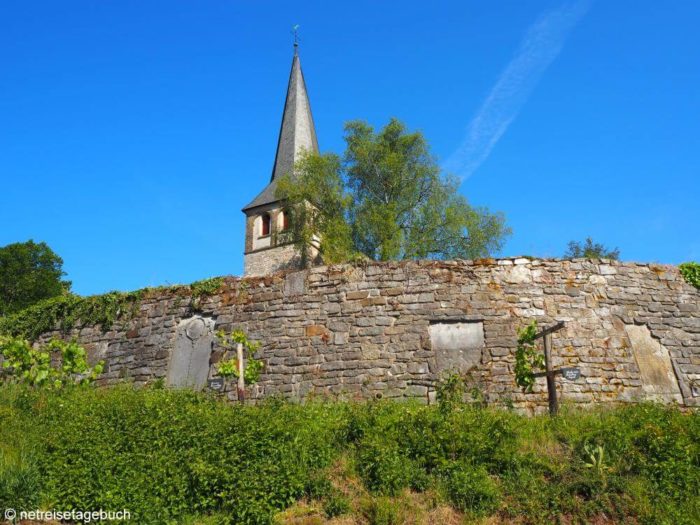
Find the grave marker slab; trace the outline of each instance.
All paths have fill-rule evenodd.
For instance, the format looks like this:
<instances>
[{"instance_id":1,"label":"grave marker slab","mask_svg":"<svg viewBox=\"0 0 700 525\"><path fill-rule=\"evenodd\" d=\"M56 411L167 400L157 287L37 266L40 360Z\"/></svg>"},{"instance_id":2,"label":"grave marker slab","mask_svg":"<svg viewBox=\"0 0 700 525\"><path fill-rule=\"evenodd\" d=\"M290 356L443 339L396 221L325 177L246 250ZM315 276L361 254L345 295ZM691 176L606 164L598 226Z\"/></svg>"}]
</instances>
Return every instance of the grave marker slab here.
<instances>
[{"instance_id":1,"label":"grave marker slab","mask_svg":"<svg viewBox=\"0 0 700 525\"><path fill-rule=\"evenodd\" d=\"M180 322L178 326L175 345L169 365L168 374L168 386L185 387L200 389L206 386L209 373L210 361L214 339L214 319L196 316Z\"/></svg>"}]
</instances>

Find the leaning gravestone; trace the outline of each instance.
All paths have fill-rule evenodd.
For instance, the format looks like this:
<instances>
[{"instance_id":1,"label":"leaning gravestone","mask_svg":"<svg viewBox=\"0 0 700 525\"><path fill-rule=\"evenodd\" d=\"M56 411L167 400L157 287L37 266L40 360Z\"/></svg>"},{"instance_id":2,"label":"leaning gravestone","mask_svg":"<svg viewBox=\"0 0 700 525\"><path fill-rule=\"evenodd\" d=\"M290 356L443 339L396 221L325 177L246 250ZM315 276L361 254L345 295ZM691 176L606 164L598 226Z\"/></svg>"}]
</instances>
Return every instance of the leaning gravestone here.
<instances>
[{"instance_id":1,"label":"leaning gravestone","mask_svg":"<svg viewBox=\"0 0 700 525\"><path fill-rule=\"evenodd\" d=\"M682 403L683 399L681 393L679 383L673 368L669 352L660 342L657 338L653 337L647 325L626 325L625 330L631 343L633 354L639 368L644 397L650 400L665 402L674 402Z\"/></svg>"},{"instance_id":2,"label":"leaning gravestone","mask_svg":"<svg viewBox=\"0 0 700 525\"><path fill-rule=\"evenodd\" d=\"M178 326L175 345L169 365L168 374L168 385L176 387L186 387L200 389L207 385L207 380L209 375L210 361L214 339L214 319L196 316L180 322Z\"/></svg>"}]
</instances>

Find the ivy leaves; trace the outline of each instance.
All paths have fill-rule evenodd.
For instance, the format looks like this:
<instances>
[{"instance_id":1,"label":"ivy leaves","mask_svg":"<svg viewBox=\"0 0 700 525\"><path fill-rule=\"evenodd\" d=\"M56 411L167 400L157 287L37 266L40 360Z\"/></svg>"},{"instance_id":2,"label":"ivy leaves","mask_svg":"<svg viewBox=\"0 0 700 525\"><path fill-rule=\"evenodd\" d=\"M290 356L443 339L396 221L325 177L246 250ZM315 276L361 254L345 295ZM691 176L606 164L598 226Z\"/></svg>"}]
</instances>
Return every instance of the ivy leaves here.
<instances>
[{"instance_id":1,"label":"ivy leaves","mask_svg":"<svg viewBox=\"0 0 700 525\"><path fill-rule=\"evenodd\" d=\"M250 358L245 361L244 374L243 373L245 384L255 384L259 379L263 365L262 361ZM239 377L238 368L238 360L234 358L229 360L223 361L218 363L217 370L220 376L227 378L233 377L238 378Z\"/></svg>"},{"instance_id":2,"label":"ivy leaves","mask_svg":"<svg viewBox=\"0 0 700 525\"><path fill-rule=\"evenodd\" d=\"M85 297L72 294L67 294L47 299L9 316L0 317L0 333L35 340L41 335L56 330L67 332L78 326L98 326L107 331L118 321L129 321L137 315L143 299L157 289L145 288L131 292L109 292L105 294ZM194 311L199 311L202 299L216 293L224 285L224 278L216 277L195 282L188 286L178 286L168 287L178 298L191 296L190 305Z\"/></svg>"},{"instance_id":3,"label":"ivy leaves","mask_svg":"<svg viewBox=\"0 0 700 525\"><path fill-rule=\"evenodd\" d=\"M545 361L544 354L537 351L535 344L535 337L537 333L537 321L533 320L530 324L523 328L518 330L518 344L516 352L515 379L518 386L522 388L524 392L531 393L535 382L535 370L545 368Z\"/></svg>"},{"instance_id":4,"label":"ivy leaves","mask_svg":"<svg viewBox=\"0 0 700 525\"><path fill-rule=\"evenodd\" d=\"M256 360L253 356L260 346L260 342L253 342L249 341L245 333L241 330L233 330L230 334L221 330L216 333L219 344L226 349L224 356L230 351L234 350L238 344L242 344L249 356L245 361L244 373L243 376L246 384L254 384L259 380L264 364L261 360ZM230 359L222 359L217 365L218 374L224 378L239 377L238 363L238 359L234 357Z\"/></svg>"},{"instance_id":5,"label":"ivy leaves","mask_svg":"<svg viewBox=\"0 0 700 525\"><path fill-rule=\"evenodd\" d=\"M53 338L48 344L35 348L27 341L21 338L11 337L0 337L0 353L3 358L2 367L11 380L34 387L60 388L68 385L91 384L103 371L104 363L101 362L92 367L88 366L86 350L74 341L65 341ZM52 356L56 352L59 356L60 366L52 366Z\"/></svg>"},{"instance_id":6,"label":"ivy leaves","mask_svg":"<svg viewBox=\"0 0 700 525\"><path fill-rule=\"evenodd\" d=\"M34 340L42 334L58 329L65 332L79 325L98 325L104 330L109 329L117 319L133 317L138 311L140 301L145 293L145 289L139 291L126 293L116 292L111 292L101 295L85 297L70 294L48 299L27 308L13 315L5 317L0 317L0 332L16 336L20 336Z\"/></svg>"}]
</instances>

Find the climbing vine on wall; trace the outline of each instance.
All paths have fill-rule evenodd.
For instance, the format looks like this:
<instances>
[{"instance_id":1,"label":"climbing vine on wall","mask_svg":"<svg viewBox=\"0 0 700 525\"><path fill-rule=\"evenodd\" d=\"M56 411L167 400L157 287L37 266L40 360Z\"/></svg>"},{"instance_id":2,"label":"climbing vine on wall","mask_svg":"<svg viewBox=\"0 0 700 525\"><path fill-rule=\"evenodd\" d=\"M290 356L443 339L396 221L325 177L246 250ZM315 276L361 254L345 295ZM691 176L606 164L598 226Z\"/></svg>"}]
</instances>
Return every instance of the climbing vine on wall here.
<instances>
[{"instance_id":1,"label":"climbing vine on wall","mask_svg":"<svg viewBox=\"0 0 700 525\"><path fill-rule=\"evenodd\" d=\"M109 330L116 321L128 321L138 313L142 301L148 294L166 288L147 288L131 292L110 292L105 294L85 297L69 294L45 300L10 316L0 317L0 334L21 337L34 341L39 335L56 330L66 332L77 326L98 326L103 330ZM225 279L218 277L194 282L187 287L179 286L169 287L173 290L190 295L192 309L197 310L203 298L218 292Z\"/></svg>"},{"instance_id":2,"label":"climbing vine on wall","mask_svg":"<svg viewBox=\"0 0 700 525\"><path fill-rule=\"evenodd\" d=\"M53 339L46 344L35 348L26 340L19 337L0 336L0 353L3 357L2 366L4 374L4 380L26 384L33 387L60 388L71 385L84 385L92 383L103 372L104 362L100 361L92 367L88 365L86 350L76 342ZM59 355L59 365L52 364L52 355Z\"/></svg>"},{"instance_id":3,"label":"climbing vine on wall","mask_svg":"<svg viewBox=\"0 0 700 525\"><path fill-rule=\"evenodd\" d=\"M99 326L104 330L108 330L114 323L118 319L133 317L137 312L145 290L126 293L112 292L106 294L87 297L82 297L75 295L66 295L48 299L10 316L0 318L0 332L14 336L19 336L32 340L36 339L41 334L55 330L67 331L79 324Z\"/></svg>"},{"instance_id":4,"label":"climbing vine on wall","mask_svg":"<svg viewBox=\"0 0 700 525\"><path fill-rule=\"evenodd\" d=\"M199 297L212 295L220 289L224 281L223 277L215 277L194 282L189 286L193 297Z\"/></svg>"},{"instance_id":5,"label":"climbing vine on wall","mask_svg":"<svg viewBox=\"0 0 700 525\"><path fill-rule=\"evenodd\" d=\"M218 291L223 284L224 280L222 277L215 277L194 282L189 287L191 294L191 305L194 310L197 311L201 310L201 301L203 297L212 295Z\"/></svg>"},{"instance_id":6,"label":"climbing vine on wall","mask_svg":"<svg viewBox=\"0 0 700 525\"><path fill-rule=\"evenodd\" d=\"M544 354L538 352L535 343L535 337L537 333L537 323L534 319L530 324L523 328L518 330L518 344L516 352L515 377L516 384L526 392L531 392L535 382L535 370L545 368L545 361Z\"/></svg>"},{"instance_id":7,"label":"climbing vine on wall","mask_svg":"<svg viewBox=\"0 0 700 525\"><path fill-rule=\"evenodd\" d=\"M217 365L217 370L220 376L227 378L232 377L239 378L237 358L226 359L228 352L235 351L238 344L242 344L245 352L249 355L245 360L244 375L245 384L252 384L258 382L263 366L263 362L254 358L254 354L260 347L260 342L251 342L242 330L235 330L229 333L219 330L216 334L219 343L225 350L224 358Z\"/></svg>"},{"instance_id":8,"label":"climbing vine on wall","mask_svg":"<svg viewBox=\"0 0 700 525\"><path fill-rule=\"evenodd\" d=\"M686 281L690 284L700 289L700 264L696 262L687 262L679 265L680 272Z\"/></svg>"}]
</instances>

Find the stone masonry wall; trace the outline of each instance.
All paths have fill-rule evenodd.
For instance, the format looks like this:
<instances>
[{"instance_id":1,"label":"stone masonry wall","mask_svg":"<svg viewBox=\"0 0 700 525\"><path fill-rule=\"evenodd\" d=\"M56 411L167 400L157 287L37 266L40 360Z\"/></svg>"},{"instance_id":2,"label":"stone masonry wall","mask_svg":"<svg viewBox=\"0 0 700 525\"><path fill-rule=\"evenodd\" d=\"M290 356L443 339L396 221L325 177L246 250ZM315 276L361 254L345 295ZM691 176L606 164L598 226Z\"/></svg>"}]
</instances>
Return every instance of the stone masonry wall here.
<instances>
[{"instance_id":1,"label":"stone masonry wall","mask_svg":"<svg viewBox=\"0 0 700 525\"><path fill-rule=\"evenodd\" d=\"M517 328L536 318L542 327L563 320L566 327L553 335L553 366L579 367L582 377L572 381L557 377L557 386L563 402L580 403L632 401L647 398L679 402L689 406L700 406L700 292L685 282L675 267L594 260L537 260L517 259L441 262L370 263L365 266L327 266L248 279L228 278L216 294L204 298L194 307L174 291L167 290L145 299L136 317L103 333L98 327L84 327L73 332L88 348L92 360L105 359L108 367L100 382L111 383L127 379L140 383L162 378L172 384L184 384L174 374L188 374L187 366L176 368L179 340L192 341L188 351L205 346L210 378L222 353L212 335L212 330L240 328L263 345L257 354L266 364L260 383L250 388L251 399L277 394L290 397L327 396L350 398L418 398L427 402L434 402L436 379L452 366L467 373L489 402L511 404L521 409L542 410L547 404L544 378L538 379L534 393L524 394L515 386L513 372ZM229 385L228 396L236 397Z\"/></svg>"},{"instance_id":2,"label":"stone masonry wall","mask_svg":"<svg viewBox=\"0 0 700 525\"><path fill-rule=\"evenodd\" d=\"M244 271L246 275L268 275L274 272L289 268L300 268L299 259L294 244L284 244L245 254L244 259Z\"/></svg>"}]
</instances>

